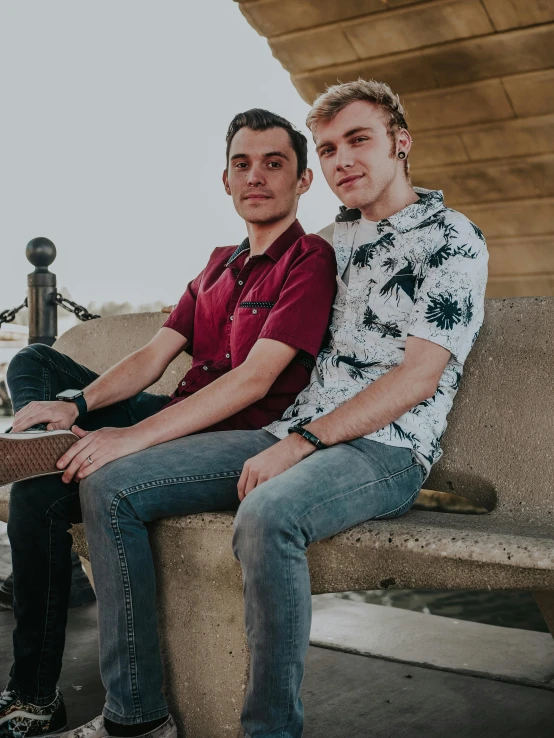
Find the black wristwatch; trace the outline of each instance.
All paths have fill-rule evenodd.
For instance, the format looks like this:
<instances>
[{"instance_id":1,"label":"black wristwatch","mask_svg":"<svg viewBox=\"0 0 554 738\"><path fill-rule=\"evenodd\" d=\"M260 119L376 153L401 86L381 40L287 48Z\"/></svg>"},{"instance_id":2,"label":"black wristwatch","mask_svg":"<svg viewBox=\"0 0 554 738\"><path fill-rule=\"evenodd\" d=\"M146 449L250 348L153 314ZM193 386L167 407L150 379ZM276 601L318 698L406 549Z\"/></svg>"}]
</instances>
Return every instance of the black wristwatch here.
<instances>
[{"instance_id":1,"label":"black wristwatch","mask_svg":"<svg viewBox=\"0 0 554 738\"><path fill-rule=\"evenodd\" d=\"M327 446L323 442L308 430L301 426L294 426L288 429L288 434L296 433L302 436L319 450L327 449Z\"/></svg>"},{"instance_id":2,"label":"black wristwatch","mask_svg":"<svg viewBox=\"0 0 554 738\"><path fill-rule=\"evenodd\" d=\"M57 400L68 402L73 402L77 405L79 412L78 418L81 419L86 416L88 410L86 401L84 397L84 390L75 390L69 389L61 392L56 395Z\"/></svg>"}]
</instances>

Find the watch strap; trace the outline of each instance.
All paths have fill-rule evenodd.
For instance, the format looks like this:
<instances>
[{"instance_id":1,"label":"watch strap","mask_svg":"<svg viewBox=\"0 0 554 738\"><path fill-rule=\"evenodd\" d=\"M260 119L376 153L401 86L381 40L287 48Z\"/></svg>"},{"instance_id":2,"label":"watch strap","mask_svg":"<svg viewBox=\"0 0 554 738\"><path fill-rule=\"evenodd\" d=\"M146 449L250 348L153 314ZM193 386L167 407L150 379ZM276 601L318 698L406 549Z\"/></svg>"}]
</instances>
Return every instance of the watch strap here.
<instances>
[{"instance_id":1,"label":"watch strap","mask_svg":"<svg viewBox=\"0 0 554 738\"><path fill-rule=\"evenodd\" d=\"M72 401L77 405L79 412L78 418L81 419L87 415L88 409L86 401L83 394L82 394L72 399Z\"/></svg>"},{"instance_id":2,"label":"watch strap","mask_svg":"<svg viewBox=\"0 0 554 738\"><path fill-rule=\"evenodd\" d=\"M288 434L295 433L300 435L313 445L319 450L327 449L327 447L320 439L302 426L294 426L288 429Z\"/></svg>"}]
</instances>

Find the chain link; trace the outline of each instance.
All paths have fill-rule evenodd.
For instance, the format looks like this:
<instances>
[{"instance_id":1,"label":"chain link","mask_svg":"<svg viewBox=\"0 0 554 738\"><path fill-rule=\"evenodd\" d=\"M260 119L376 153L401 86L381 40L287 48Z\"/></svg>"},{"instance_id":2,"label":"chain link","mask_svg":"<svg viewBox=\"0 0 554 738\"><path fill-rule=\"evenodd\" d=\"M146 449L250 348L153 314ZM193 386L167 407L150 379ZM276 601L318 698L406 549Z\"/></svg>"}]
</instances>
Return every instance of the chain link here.
<instances>
[{"instance_id":1,"label":"chain link","mask_svg":"<svg viewBox=\"0 0 554 738\"><path fill-rule=\"evenodd\" d=\"M27 297L24 302L19 306L13 309L0 312L0 327L4 323L9 323L13 322L18 312L24 308L28 307Z\"/></svg>"},{"instance_id":2,"label":"chain link","mask_svg":"<svg viewBox=\"0 0 554 738\"><path fill-rule=\"evenodd\" d=\"M74 314L79 320L84 321L100 318L101 316L90 313L85 307L79 305L68 298L63 297L59 292L54 295L54 303L60 306L67 311Z\"/></svg>"}]
</instances>

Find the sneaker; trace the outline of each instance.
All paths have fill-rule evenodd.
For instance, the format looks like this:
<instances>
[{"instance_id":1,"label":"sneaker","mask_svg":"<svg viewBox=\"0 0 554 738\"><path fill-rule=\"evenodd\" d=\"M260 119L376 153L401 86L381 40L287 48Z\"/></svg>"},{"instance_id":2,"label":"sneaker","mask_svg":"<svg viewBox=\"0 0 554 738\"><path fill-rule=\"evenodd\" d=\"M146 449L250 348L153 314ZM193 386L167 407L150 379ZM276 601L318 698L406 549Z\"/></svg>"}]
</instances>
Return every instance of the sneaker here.
<instances>
[{"instance_id":1,"label":"sneaker","mask_svg":"<svg viewBox=\"0 0 554 738\"><path fill-rule=\"evenodd\" d=\"M109 734L105 728L103 716L99 716L90 722L75 729L61 734L58 738L110 738ZM141 738L177 738L177 730L175 722L170 714L166 721L157 728L147 733L142 734Z\"/></svg>"},{"instance_id":2,"label":"sneaker","mask_svg":"<svg viewBox=\"0 0 554 738\"><path fill-rule=\"evenodd\" d=\"M49 705L39 706L23 701L12 691L7 689L0 693L0 738L30 738L34 736L43 736L47 734L59 733L67 729L67 721L65 707L61 693L58 691L55 698Z\"/></svg>"},{"instance_id":3,"label":"sneaker","mask_svg":"<svg viewBox=\"0 0 554 738\"><path fill-rule=\"evenodd\" d=\"M0 433L0 486L25 479L55 474L60 474L64 471L56 468L56 462L79 438L69 430L57 430L55 431L27 431L20 433Z\"/></svg>"}]
</instances>

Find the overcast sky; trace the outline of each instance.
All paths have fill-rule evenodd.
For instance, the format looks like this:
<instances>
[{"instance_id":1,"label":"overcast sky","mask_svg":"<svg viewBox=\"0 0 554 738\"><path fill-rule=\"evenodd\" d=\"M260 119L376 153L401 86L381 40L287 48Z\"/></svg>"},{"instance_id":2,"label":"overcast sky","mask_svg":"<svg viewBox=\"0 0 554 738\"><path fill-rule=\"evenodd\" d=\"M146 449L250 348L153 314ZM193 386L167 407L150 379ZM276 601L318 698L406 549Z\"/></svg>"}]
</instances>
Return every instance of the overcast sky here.
<instances>
[{"instance_id":1,"label":"overcast sky","mask_svg":"<svg viewBox=\"0 0 554 738\"><path fill-rule=\"evenodd\" d=\"M287 117L307 134L304 123L308 109L264 40L248 25L234 0L212 0L194 3L177 0L80 0L2 0L0 7L1 129L0 160L0 242L1 268L0 311L21 302L26 293L26 274L32 269L24 254L27 241L36 236L47 236L57 245L58 255L52 269L76 301L177 301L188 281L204 266L213 247L241 242L246 232L221 184L226 129L235 113L254 107L264 107ZM332 221L339 203L325 185L310 140L310 163L316 175L312 190L301 199L300 218L307 231L318 230Z\"/></svg>"}]
</instances>

